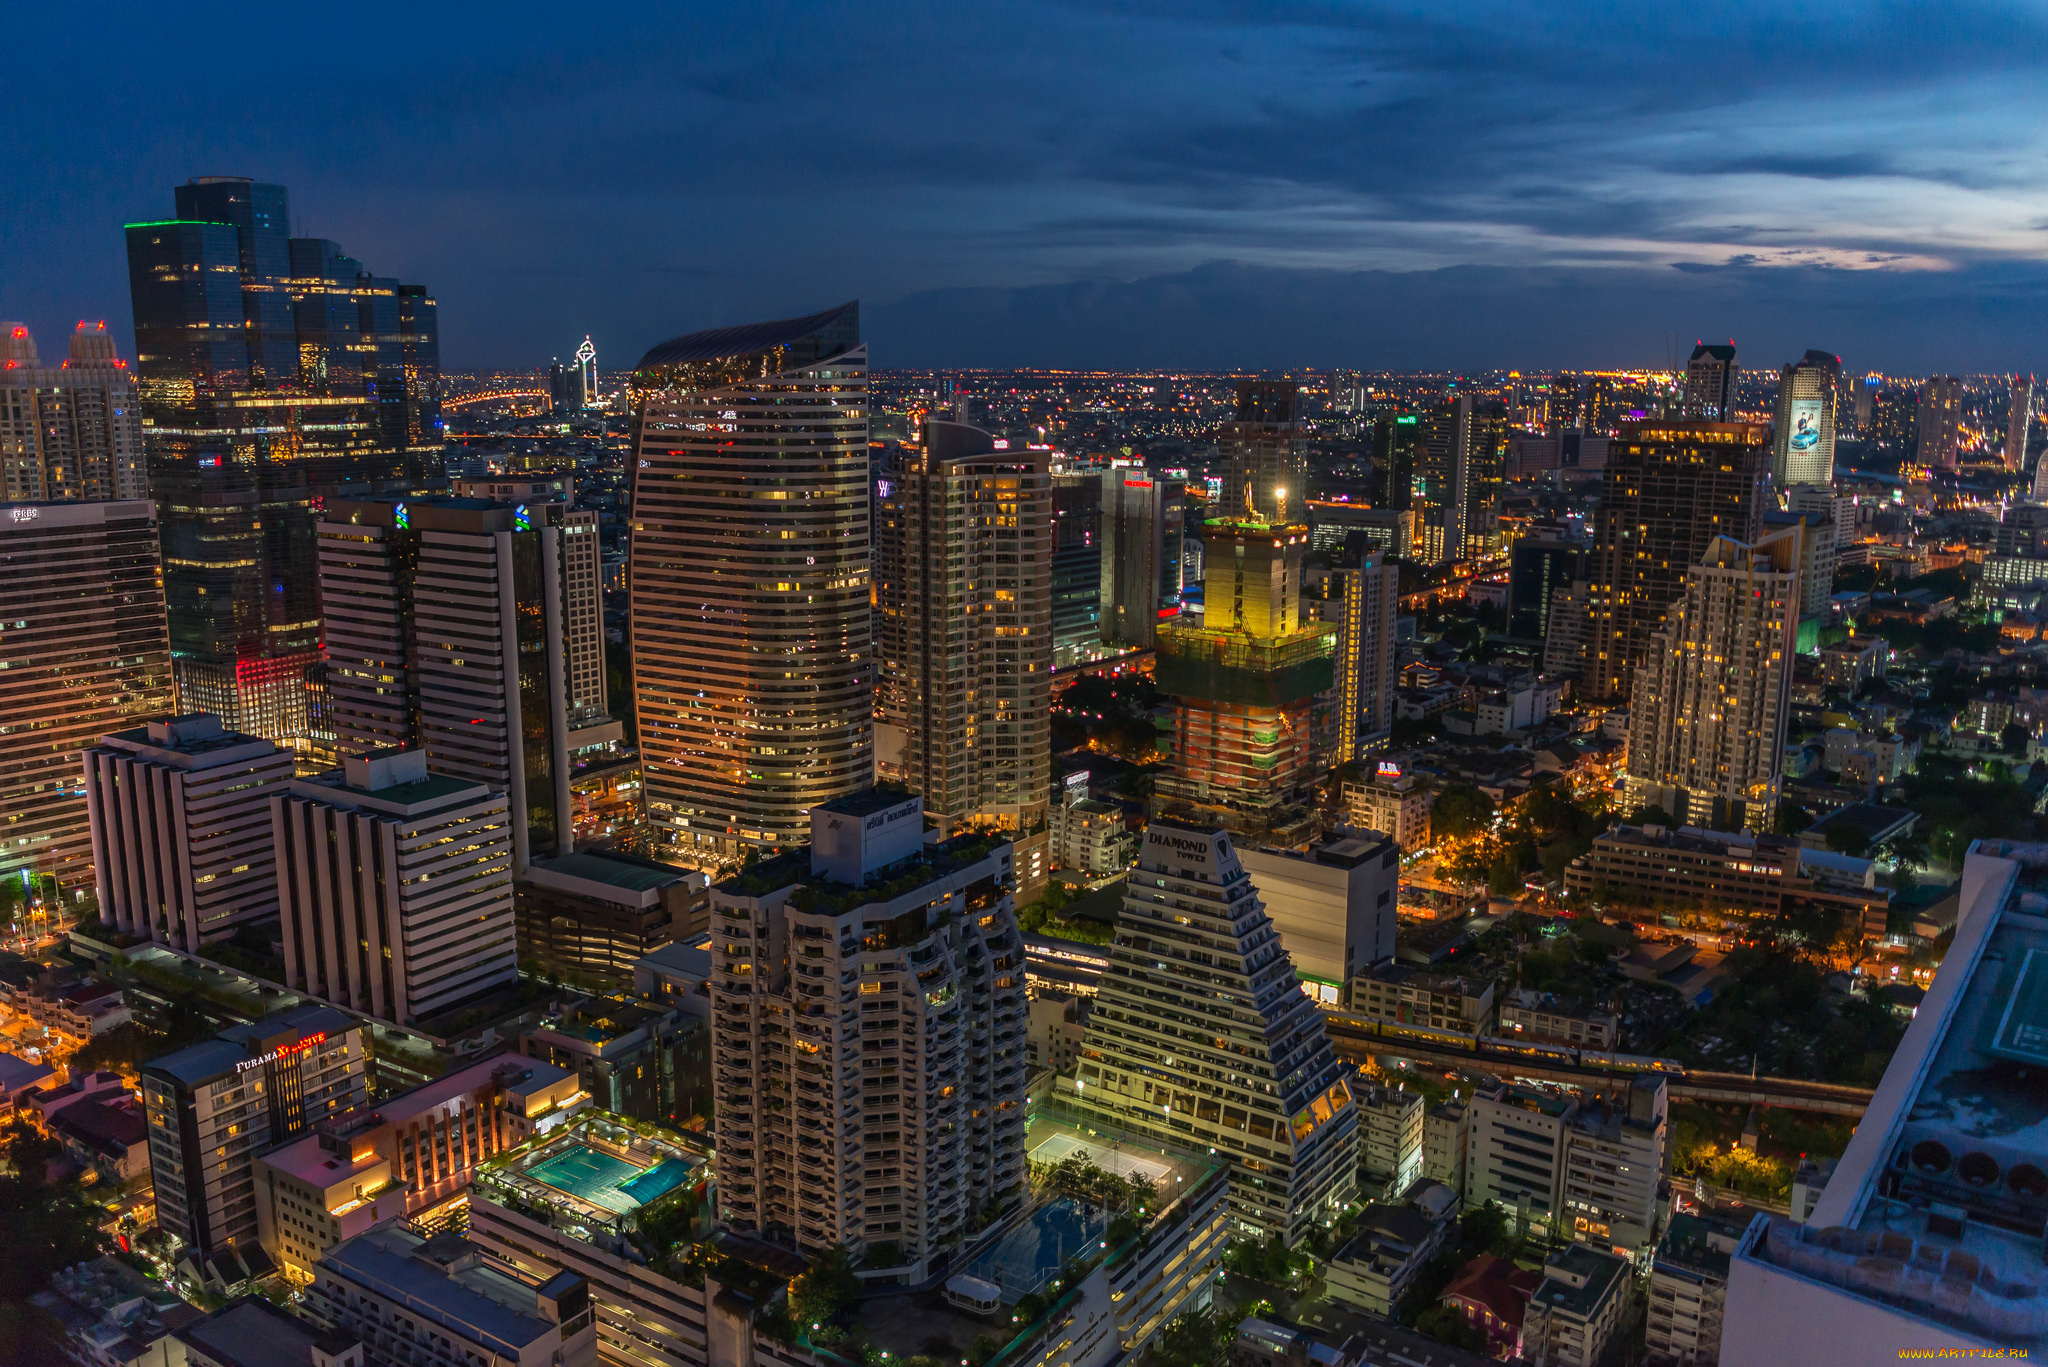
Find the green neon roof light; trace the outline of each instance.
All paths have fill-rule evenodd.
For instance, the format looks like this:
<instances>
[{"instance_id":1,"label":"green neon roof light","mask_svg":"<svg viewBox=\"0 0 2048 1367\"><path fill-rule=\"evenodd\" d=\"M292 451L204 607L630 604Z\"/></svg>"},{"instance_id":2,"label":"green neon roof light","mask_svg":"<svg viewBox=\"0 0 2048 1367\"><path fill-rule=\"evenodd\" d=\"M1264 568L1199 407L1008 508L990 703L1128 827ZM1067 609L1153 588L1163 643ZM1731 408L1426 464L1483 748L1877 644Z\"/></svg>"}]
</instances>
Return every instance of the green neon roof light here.
<instances>
[{"instance_id":1,"label":"green neon roof light","mask_svg":"<svg viewBox=\"0 0 2048 1367\"><path fill-rule=\"evenodd\" d=\"M169 226L234 226L205 220L174 220L139 222L124 224L124 229L151 228Z\"/></svg>"}]
</instances>

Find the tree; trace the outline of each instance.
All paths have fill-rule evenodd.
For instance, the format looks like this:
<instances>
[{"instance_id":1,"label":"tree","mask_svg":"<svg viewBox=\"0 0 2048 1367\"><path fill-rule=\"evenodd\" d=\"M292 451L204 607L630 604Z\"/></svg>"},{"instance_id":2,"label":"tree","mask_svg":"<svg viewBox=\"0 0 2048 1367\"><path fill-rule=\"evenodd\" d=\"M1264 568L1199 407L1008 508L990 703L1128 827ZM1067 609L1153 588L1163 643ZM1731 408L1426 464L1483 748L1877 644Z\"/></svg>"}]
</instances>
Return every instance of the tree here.
<instances>
[{"instance_id":1,"label":"tree","mask_svg":"<svg viewBox=\"0 0 2048 1367\"><path fill-rule=\"evenodd\" d=\"M1431 810L1432 831L1439 836L1451 839L1464 838L1489 829L1496 810L1493 800L1476 787L1468 784L1450 784L1440 792Z\"/></svg>"},{"instance_id":2,"label":"tree","mask_svg":"<svg viewBox=\"0 0 2048 1367\"><path fill-rule=\"evenodd\" d=\"M1774 823L1774 834L1785 837L1796 836L1814 823L1813 814L1806 808L1787 799L1780 799L1776 809Z\"/></svg>"},{"instance_id":3,"label":"tree","mask_svg":"<svg viewBox=\"0 0 2048 1367\"><path fill-rule=\"evenodd\" d=\"M788 1299L791 1314L799 1325L823 1324L832 1321L858 1300L862 1285L854 1273L850 1257L843 1245L834 1245L811 1256L807 1270L789 1283Z\"/></svg>"},{"instance_id":4,"label":"tree","mask_svg":"<svg viewBox=\"0 0 2048 1367\"><path fill-rule=\"evenodd\" d=\"M1235 1324L1217 1305L1208 1309L1186 1312L1169 1322L1161 1332L1156 1351L1161 1361L1175 1367L1226 1367L1230 1345L1235 1337Z\"/></svg>"},{"instance_id":5,"label":"tree","mask_svg":"<svg viewBox=\"0 0 2048 1367\"><path fill-rule=\"evenodd\" d=\"M2018 722L2013 722L2005 726L2000 733L2001 748L2010 755L2020 756L2026 753L2031 734L2026 726Z\"/></svg>"},{"instance_id":6,"label":"tree","mask_svg":"<svg viewBox=\"0 0 2048 1367\"><path fill-rule=\"evenodd\" d=\"M1417 1331L1450 1345L1474 1351L1484 1350L1487 1345L1485 1333L1473 1327L1462 1312L1450 1305L1436 1304L1422 1311L1414 1322Z\"/></svg>"}]
</instances>

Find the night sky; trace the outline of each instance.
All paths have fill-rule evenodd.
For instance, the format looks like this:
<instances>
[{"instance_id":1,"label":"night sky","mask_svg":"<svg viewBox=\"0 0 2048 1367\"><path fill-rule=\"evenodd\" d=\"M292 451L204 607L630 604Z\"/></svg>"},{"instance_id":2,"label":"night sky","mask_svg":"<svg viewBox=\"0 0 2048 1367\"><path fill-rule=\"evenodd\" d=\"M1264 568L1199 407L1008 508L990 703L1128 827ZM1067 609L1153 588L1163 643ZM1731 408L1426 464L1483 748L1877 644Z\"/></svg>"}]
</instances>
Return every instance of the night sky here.
<instances>
[{"instance_id":1,"label":"night sky","mask_svg":"<svg viewBox=\"0 0 2048 1367\"><path fill-rule=\"evenodd\" d=\"M913 3L574 5L12 7L0 107L12 153L0 206L0 316L34 326L48 357L78 317L107 317L131 343L121 223L169 216L172 184L197 174L239 174L289 185L298 233L335 238L376 272L428 284L440 300L446 367L534 367L592 334L608 368L672 334L862 300L873 364L1444 367L1660 365L1699 338L1735 338L1746 365L1774 366L1820 346L1859 370L2048 370L2048 10L1988 5L1533 5Z\"/></svg>"}]
</instances>

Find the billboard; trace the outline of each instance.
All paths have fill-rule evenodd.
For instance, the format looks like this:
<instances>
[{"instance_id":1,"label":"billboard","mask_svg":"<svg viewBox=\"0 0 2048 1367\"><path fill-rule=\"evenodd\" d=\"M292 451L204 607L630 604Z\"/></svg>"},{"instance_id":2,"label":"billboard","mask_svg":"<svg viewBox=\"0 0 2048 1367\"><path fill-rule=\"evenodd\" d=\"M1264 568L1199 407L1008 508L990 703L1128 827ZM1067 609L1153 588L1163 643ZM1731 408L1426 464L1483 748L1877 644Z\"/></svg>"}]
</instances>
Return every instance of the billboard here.
<instances>
[{"instance_id":1,"label":"billboard","mask_svg":"<svg viewBox=\"0 0 2048 1367\"><path fill-rule=\"evenodd\" d=\"M1788 449L1793 452L1807 452L1815 450L1820 444L1822 433L1823 409L1822 400L1816 399L1795 399L1790 402L1789 419Z\"/></svg>"}]
</instances>

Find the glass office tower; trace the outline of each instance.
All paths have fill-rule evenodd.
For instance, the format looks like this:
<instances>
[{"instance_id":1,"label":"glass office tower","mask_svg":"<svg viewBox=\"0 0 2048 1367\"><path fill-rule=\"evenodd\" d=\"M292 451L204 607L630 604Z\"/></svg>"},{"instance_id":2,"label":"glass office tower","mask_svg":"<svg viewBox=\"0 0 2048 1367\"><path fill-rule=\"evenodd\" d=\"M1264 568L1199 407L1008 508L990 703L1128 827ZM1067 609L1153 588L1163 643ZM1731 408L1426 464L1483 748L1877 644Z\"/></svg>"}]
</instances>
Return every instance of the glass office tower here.
<instances>
[{"instance_id":1,"label":"glass office tower","mask_svg":"<svg viewBox=\"0 0 2048 1367\"><path fill-rule=\"evenodd\" d=\"M307 681L321 657L314 508L331 493L409 490L442 473L435 305L421 288L370 275L330 241L289 237L287 190L237 177L201 177L175 189L176 219L126 226L145 445L161 518L173 669L181 710L213 712L231 729L297 744L307 733Z\"/></svg>"}]
</instances>

